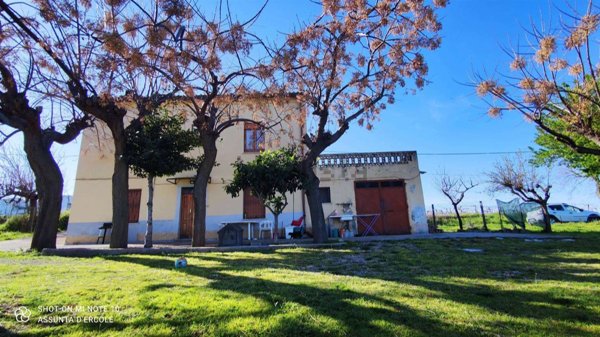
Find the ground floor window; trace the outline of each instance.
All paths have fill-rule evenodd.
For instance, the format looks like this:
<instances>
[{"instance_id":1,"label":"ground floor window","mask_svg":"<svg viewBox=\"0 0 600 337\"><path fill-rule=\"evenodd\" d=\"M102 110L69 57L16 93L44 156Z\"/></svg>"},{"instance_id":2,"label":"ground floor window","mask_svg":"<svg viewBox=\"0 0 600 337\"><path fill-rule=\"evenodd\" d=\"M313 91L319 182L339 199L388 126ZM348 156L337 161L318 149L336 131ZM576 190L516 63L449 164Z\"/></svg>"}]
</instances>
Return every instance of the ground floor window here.
<instances>
[{"instance_id":1,"label":"ground floor window","mask_svg":"<svg viewBox=\"0 0 600 337\"><path fill-rule=\"evenodd\" d=\"M320 187L319 190L319 195L321 199L321 203L331 203L331 194L330 187Z\"/></svg>"}]
</instances>

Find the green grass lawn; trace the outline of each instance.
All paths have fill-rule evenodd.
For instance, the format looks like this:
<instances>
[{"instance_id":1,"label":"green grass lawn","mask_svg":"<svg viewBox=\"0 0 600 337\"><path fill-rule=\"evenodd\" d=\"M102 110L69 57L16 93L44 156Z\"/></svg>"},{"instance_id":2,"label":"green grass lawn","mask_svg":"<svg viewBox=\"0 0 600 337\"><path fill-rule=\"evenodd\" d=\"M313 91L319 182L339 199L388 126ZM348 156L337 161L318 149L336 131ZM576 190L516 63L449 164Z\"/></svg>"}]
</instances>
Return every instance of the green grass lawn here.
<instances>
[{"instance_id":1,"label":"green grass lawn","mask_svg":"<svg viewBox=\"0 0 600 337\"><path fill-rule=\"evenodd\" d=\"M7 230L5 225L4 224L0 224L0 241L10 240L24 238L31 237L33 233L27 233L15 231L11 231Z\"/></svg>"},{"instance_id":2,"label":"green grass lawn","mask_svg":"<svg viewBox=\"0 0 600 337\"><path fill-rule=\"evenodd\" d=\"M572 225L566 232L576 232L575 241L506 239L430 240L391 242L354 243L331 249L286 249L267 253L253 252L189 254L187 269L174 269L175 256L149 256L137 255L99 258L70 258L41 256L29 253L0 253L0 335L47 336L411 336L600 336L600 231ZM112 319L113 323L45 323L41 321L57 315L66 319L90 317ZM22 305L33 311L29 323L16 323L13 311ZM65 306L84 312L40 313L40 307ZM106 306L107 313L86 313L86 306ZM464 252L463 247L484 249L478 253Z\"/></svg>"},{"instance_id":3,"label":"green grass lawn","mask_svg":"<svg viewBox=\"0 0 600 337\"><path fill-rule=\"evenodd\" d=\"M576 234L582 232L600 232L600 222L593 222L591 223L555 223L552 225L554 232L568 232ZM511 230L515 227L507 221L506 217L503 216L501 221L499 214L486 214L486 221L489 231ZM454 215L436 215L436 225L444 232L457 232L459 229L458 221ZM483 219L481 214L470 213L460 215L463 221L463 228L466 230L483 230ZM526 223L526 231L531 232L541 232L543 228L538 225L531 225ZM430 216L428 220L431 224L433 220Z\"/></svg>"},{"instance_id":4,"label":"green grass lawn","mask_svg":"<svg viewBox=\"0 0 600 337\"><path fill-rule=\"evenodd\" d=\"M30 237L33 235L30 233L26 233L11 231L0 231L0 241L11 240L25 238Z\"/></svg>"}]
</instances>

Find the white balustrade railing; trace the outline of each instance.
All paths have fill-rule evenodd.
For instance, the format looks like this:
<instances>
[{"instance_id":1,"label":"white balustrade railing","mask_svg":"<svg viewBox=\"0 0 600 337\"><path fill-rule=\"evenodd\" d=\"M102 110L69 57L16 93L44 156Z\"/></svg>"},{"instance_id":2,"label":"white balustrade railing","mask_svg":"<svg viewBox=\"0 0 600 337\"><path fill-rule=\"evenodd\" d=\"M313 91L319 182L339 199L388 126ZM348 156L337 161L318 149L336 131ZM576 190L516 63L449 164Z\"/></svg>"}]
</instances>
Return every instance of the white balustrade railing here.
<instances>
[{"instance_id":1,"label":"white balustrade railing","mask_svg":"<svg viewBox=\"0 0 600 337\"><path fill-rule=\"evenodd\" d=\"M317 165L320 167L334 167L357 166L373 166L386 165L407 164L416 158L416 152L412 151L407 152L384 152L362 153L332 154L322 154L317 160Z\"/></svg>"}]
</instances>

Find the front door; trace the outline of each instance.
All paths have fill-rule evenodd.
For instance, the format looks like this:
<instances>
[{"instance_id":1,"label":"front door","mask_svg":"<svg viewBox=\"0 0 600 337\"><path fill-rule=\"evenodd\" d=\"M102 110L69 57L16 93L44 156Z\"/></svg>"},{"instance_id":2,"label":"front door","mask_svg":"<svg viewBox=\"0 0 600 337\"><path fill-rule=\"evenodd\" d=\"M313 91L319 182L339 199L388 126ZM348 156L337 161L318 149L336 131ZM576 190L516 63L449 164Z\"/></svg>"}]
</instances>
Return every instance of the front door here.
<instances>
[{"instance_id":1,"label":"front door","mask_svg":"<svg viewBox=\"0 0 600 337\"><path fill-rule=\"evenodd\" d=\"M379 214L379 216L372 229L378 234L389 235L406 234L410 234L410 224L408 218L408 208L404 181L400 180L389 180L387 181L364 181L355 183L356 210L358 215L363 214ZM364 232L364 227L359 229Z\"/></svg>"},{"instance_id":2,"label":"front door","mask_svg":"<svg viewBox=\"0 0 600 337\"><path fill-rule=\"evenodd\" d=\"M245 189L243 195L243 215L244 219L265 218L265 207L261 200L257 196L253 195L249 189Z\"/></svg>"},{"instance_id":3,"label":"front door","mask_svg":"<svg viewBox=\"0 0 600 337\"><path fill-rule=\"evenodd\" d=\"M190 238L192 237L194 217L194 209L193 188L182 188L181 195L181 208L180 213L179 236L181 238Z\"/></svg>"}]
</instances>

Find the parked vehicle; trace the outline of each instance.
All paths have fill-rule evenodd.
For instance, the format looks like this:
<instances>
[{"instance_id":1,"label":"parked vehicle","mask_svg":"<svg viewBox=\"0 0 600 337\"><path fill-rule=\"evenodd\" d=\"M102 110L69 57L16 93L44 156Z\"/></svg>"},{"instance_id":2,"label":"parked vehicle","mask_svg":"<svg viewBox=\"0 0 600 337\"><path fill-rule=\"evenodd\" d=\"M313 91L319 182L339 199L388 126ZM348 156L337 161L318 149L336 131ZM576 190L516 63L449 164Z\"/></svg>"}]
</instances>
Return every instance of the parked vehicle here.
<instances>
[{"instance_id":1,"label":"parked vehicle","mask_svg":"<svg viewBox=\"0 0 600 337\"><path fill-rule=\"evenodd\" d=\"M600 220L600 213L593 211L584 210L564 203L560 203L556 204L548 204L548 210L551 222L588 222ZM527 221L532 224L538 224L543 223L543 217L541 209L527 213Z\"/></svg>"}]
</instances>

